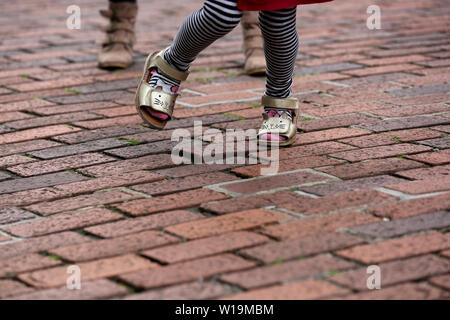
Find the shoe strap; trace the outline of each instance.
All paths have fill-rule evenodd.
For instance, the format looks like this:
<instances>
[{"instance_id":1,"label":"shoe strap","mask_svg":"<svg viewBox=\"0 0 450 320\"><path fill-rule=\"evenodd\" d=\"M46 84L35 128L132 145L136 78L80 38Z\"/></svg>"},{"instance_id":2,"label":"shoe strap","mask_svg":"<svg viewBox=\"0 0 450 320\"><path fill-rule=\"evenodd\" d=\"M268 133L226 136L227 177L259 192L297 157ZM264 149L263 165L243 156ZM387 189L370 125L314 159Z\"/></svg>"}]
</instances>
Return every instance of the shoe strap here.
<instances>
[{"instance_id":1,"label":"shoe strap","mask_svg":"<svg viewBox=\"0 0 450 320\"><path fill-rule=\"evenodd\" d=\"M166 52L167 48L158 53L152 60L149 68L156 67L160 70L159 71L168 76L176 80L182 81L186 80L189 74L188 70L187 72L180 71L176 69L166 62L164 58L164 53Z\"/></svg>"},{"instance_id":2,"label":"shoe strap","mask_svg":"<svg viewBox=\"0 0 450 320\"><path fill-rule=\"evenodd\" d=\"M299 109L299 103L297 98L289 97L291 98L277 98L271 97L264 95L261 100L261 104L264 106L282 109L286 109L297 110Z\"/></svg>"}]
</instances>

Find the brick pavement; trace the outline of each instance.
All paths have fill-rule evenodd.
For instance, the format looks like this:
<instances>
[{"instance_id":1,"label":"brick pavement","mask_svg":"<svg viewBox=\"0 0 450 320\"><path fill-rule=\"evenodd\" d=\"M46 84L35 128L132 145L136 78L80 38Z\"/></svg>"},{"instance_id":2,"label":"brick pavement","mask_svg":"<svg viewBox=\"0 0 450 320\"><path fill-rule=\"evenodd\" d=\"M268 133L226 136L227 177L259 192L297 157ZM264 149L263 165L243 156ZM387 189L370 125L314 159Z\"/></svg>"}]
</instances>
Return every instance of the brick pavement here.
<instances>
[{"instance_id":1,"label":"brick pavement","mask_svg":"<svg viewBox=\"0 0 450 320\"><path fill-rule=\"evenodd\" d=\"M261 110L257 101L264 87L263 79L243 75L240 27L207 49L193 65L190 79L182 85L181 96L175 108L175 119L160 133L143 126L133 107L133 95L146 53L166 47L180 22L201 1L140 1L134 66L127 70L112 72L96 69L97 40L103 37L97 26L105 23L96 12L107 5L103 0L75 1L82 9L82 30L70 30L65 27L67 2L53 0L1 2L0 37L0 298L29 299L233 299L448 299L450 270L450 68L449 5L439 1L376 1L381 8L382 30L367 30L365 23L367 6L375 1L346 1L301 7L297 16L301 42L294 81L294 92L301 100L300 133L294 146L280 151L279 170L270 177L261 177L261 164L172 164L170 134L179 127L192 131L194 120L203 120L203 129L258 128ZM366 287L366 266L374 264L381 266L381 290L369 291ZM77 264L82 272L82 290L66 290L67 266ZM162 15L171 17L158 25L151 22ZM251 158L255 150L246 149ZM204 147L210 143L204 136Z\"/></svg>"}]
</instances>

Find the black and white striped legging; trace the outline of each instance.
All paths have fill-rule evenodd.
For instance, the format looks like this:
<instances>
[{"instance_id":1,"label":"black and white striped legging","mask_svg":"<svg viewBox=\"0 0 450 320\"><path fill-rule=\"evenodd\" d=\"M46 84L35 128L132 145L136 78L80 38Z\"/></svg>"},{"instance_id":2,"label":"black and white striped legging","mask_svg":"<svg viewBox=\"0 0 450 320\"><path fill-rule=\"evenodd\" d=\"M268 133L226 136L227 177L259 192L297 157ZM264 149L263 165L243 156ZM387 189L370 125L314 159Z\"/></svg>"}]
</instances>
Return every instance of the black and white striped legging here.
<instances>
[{"instance_id":1,"label":"black and white striped legging","mask_svg":"<svg viewBox=\"0 0 450 320\"><path fill-rule=\"evenodd\" d=\"M183 22L170 48L166 52L165 59L176 68L183 71L187 71L190 65L201 51L215 41L231 31L240 21L242 13L237 6L237 0L206 0L202 8L190 14ZM296 27L296 7L272 11L260 11L259 16L259 22L264 41L264 49L267 67L266 76L266 95L278 98L285 98L291 96L293 70L298 48L298 37Z\"/></svg>"}]
</instances>

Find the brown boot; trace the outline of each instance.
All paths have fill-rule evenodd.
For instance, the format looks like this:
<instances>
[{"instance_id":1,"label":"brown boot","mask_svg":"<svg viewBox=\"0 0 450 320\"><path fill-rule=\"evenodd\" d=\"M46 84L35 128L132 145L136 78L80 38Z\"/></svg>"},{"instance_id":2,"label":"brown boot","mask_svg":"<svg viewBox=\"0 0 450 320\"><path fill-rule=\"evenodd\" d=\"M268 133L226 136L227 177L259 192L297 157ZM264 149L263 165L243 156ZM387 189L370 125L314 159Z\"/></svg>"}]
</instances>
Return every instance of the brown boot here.
<instances>
[{"instance_id":1,"label":"brown boot","mask_svg":"<svg viewBox=\"0 0 450 320\"><path fill-rule=\"evenodd\" d=\"M105 29L107 38L103 43L102 49L98 56L98 64L100 68L126 68L133 64L132 48L135 41L134 26L136 21L137 9L137 3L124 2L112 3L110 1L108 10L100 10L100 14L110 20L109 26Z\"/></svg>"},{"instance_id":2,"label":"brown boot","mask_svg":"<svg viewBox=\"0 0 450 320\"><path fill-rule=\"evenodd\" d=\"M262 36L261 31L258 24L258 12L254 11L244 11L243 16L241 21L242 25L243 35L244 41L245 61L244 70L246 74L253 75L264 75L266 71L266 65L264 53L263 48L263 40Z\"/></svg>"}]
</instances>

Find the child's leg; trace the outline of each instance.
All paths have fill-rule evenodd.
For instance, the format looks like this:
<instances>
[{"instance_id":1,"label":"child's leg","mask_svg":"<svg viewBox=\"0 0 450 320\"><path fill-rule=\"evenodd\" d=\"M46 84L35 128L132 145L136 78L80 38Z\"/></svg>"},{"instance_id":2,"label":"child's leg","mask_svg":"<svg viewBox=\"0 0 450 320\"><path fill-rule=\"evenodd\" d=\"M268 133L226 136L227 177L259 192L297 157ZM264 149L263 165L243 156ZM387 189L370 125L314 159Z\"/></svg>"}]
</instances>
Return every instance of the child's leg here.
<instances>
[{"instance_id":1,"label":"child's leg","mask_svg":"<svg viewBox=\"0 0 450 320\"><path fill-rule=\"evenodd\" d=\"M190 65L195 59L199 53L215 41L233 30L239 23L243 13L237 8L237 0L206 0L202 8L192 13L182 24L175 38L173 43L165 55L166 60L175 67L182 71L187 71Z\"/></svg>"},{"instance_id":2,"label":"child's leg","mask_svg":"<svg viewBox=\"0 0 450 320\"><path fill-rule=\"evenodd\" d=\"M272 11L261 11L259 17L260 25L264 41L264 49L267 67L266 76L266 88L265 95L276 98L288 98L291 94L292 81L294 66L298 49L298 36L296 28L296 7ZM278 109L265 107L265 111L269 117L273 116L278 117L280 116L292 118L292 112L285 109ZM269 133L261 136L261 139L272 140L283 140L284 137Z\"/></svg>"},{"instance_id":3,"label":"child's leg","mask_svg":"<svg viewBox=\"0 0 450 320\"><path fill-rule=\"evenodd\" d=\"M237 8L237 0L206 0L202 8L192 13L185 19L176 35L172 44L169 49L165 52L164 59L172 66L181 71L187 71L199 53L215 41L230 32L238 25L242 16L242 12ZM157 70L153 70L151 78L149 82L152 87L160 87L168 93L176 93L180 82L166 76ZM167 119L167 115L157 111L148 109L152 116L163 120Z\"/></svg>"}]
</instances>

